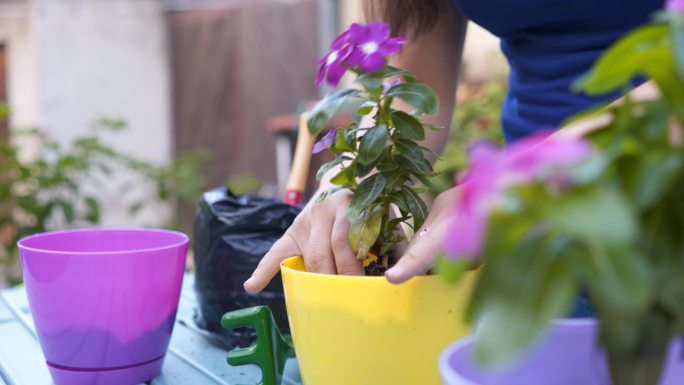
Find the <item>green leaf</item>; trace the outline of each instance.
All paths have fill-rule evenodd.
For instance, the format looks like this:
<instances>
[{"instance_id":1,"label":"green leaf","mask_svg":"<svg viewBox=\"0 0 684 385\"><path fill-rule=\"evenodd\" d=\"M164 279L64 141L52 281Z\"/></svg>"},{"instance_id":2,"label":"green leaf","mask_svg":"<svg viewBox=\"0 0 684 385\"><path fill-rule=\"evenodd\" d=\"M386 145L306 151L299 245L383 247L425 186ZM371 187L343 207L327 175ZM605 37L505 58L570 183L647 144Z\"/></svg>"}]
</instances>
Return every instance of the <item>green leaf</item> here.
<instances>
[{"instance_id":1,"label":"green leaf","mask_svg":"<svg viewBox=\"0 0 684 385\"><path fill-rule=\"evenodd\" d=\"M386 66L383 70L383 76L386 78L392 76L401 76L405 82L410 83L416 82L416 77L411 72L391 66Z\"/></svg>"},{"instance_id":2,"label":"green leaf","mask_svg":"<svg viewBox=\"0 0 684 385\"><path fill-rule=\"evenodd\" d=\"M61 207L67 224L71 224L75 221L76 215L74 208L70 203L66 202L62 202Z\"/></svg>"},{"instance_id":3,"label":"green leaf","mask_svg":"<svg viewBox=\"0 0 684 385\"><path fill-rule=\"evenodd\" d=\"M475 351L477 359L488 364L505 362L523 353L548 327L552 319L563 317L569 309L578 292L572 277L562 263L558 261L554 263L539 263L526 266L528 273L523 275L517 282L510 282L497 288L496 292L489 292L493 296L488 299L478 315L478 334Z\"/></svg>"},{"instance_id":4,"label":"green leaf","mask_svg":"<svg viewBox=\"0 0 684 385\"><path fill-rule=\"evenodd\" d=\"M411 176L410 172L402 171L399 172L395 171L384 172L388 180L386 189L389 191L395 191L399 189L409 181Z\"/></svg>"},{"instance_id":5,"label":"green leaf","mask_svg":"<svg viewBox=\"0 0 684 385\"><path fill-rule=\"evenodd\" d=\"M403 167L409 170L415 174L428 174L432 172L432 169L430 163L422 157L418 159L414 157L408 157L401 155L395 157L396 161Z\"/></svg>"},{"instance_id":6,"label":"green leaf","mask_svg":"<svg viewBox=\"0 0 684 385\"><path fill-rule=\"evenodd\" d=\"M672 44L675 58L676 66L680 80L684 81L684 16L680 13L671 16L672 18L671 26L672 34Z\"/></svg>"},{"instance_id":7,"label":"green leaf","mask_svg":"<svg viewBox=\"0 0 684 385\"><path fill-rule=\"evenodd\" d=\"M309 130L312 134L317 135L337 113L345 103L349 97L357 95L359 91L354 89L343 89L345 88L333 91L317 103L312 110L308 122L308 126Z\"/></svg>"},{"instance_id":8,"label":"green leaf","mask_svg":"<svg viewBox=\"0 0 684 385\"><path fill-rule=\"evenodd\" d=\"M354 174L355 176L356 163L352 162L353 163L344 168L335 176L331 180L331 184L342 186L347 185L354 184L355 180Z\"/></svg>"},{"instance_id":9,"label":"green leaf","mask_svg":"<svg viewBox=\"0 0 684 385\"><path fill-rule=\"evenodd\" d=\"M350 142L347 141L347 136L343 130L337 130L335 141L332 146L333 151L337 153L347 152L351 152L355 151L355 149Z\"/></svg>"},{"instance_id":10,"label":"green leaf","mask_svg":"<svg viewBox=\"0 0 684 385\"><path fill-rule=\"evenodd\" d=\"M390 156L388 152L385 152L383 156L381 157L376 166L379 171L388 172L394 171L398 169L400 167L398 163Z\"/></svg>"},{"instance_id":11,"label":"green leaf","mask_svg":"<svg viewBox=\"0 0 684 385\"><path fill-rule=\"evenodd\" d=\"M404 70L389 66L386 66L379 70L371 73L365 73L360 75L356 78L356 82L362 85L366 90L376 90L381 86L385 78L393 76L402 76L405 82L410 83L415 82L416 80L415 76L409 72Z\"/></svg>"},{"instance_id":12,"label":"green leaf","mask_svg":"<svg viewBox=\"0 0 684 385\"><path fill-rule=\"evenodd\" d=\"M318 171L316 175L316 180L320 181L323 177L328 172L335 167L339 165L343 162L343 157L339 157L329 162L322 165Z\"/></svg>"},{"instance_id":13,"label":"green leaf","mask_svg":"<svg viewBox=\"0 0 684 385\"><path fill-rule=\"evenodd\" d=\"M352 248L357 255L357 259L365 259L368 253L375 243L380 233L383 215L383 205L367 208L358 217L349 218L351 223L349 231L349 238Z\"/></svg>"},{"instance_id":14,"label":"green leaf","mask_svg":"<svg viewBox=\"0 0 684 385\"><path fill-rule=\"evenodd\" d=\"M366 164L358 163L356 168L355 175L356 178L363 178L372 172L374 168L374 163ZM387 152L383 150L383 154ZM383 155L381 155L382 159Z\"/></svg>"},{"instance_id":15,"label":"green leaf","mask_svg":"<svg viewBox=\"0 0 684 385\"><path fill-rule=\"evenodd\" d=\"M407 140L400 139L395 141L395 146L398 152L404 157L410 160L412 164L424 164L424 160L423 151L421 147L414 142Z\"/></svg>"},{"instance_id":16,"label":"green leaf","mask_svg":"<svg viewBox=\"0 0 684 385\"><path fill-rule=\"evenodd\" d=\"M370 114L377 106L377 103L374 101L367 101L360 106L357 112L360 115L366 115Z\"/></svg>"},{"instance_id":17,"label":"green leaf","mask_svg":"<svg viewBox=\"0 0 684 385\"><path fill-rule=\"evenodd\" d=\"M420 121L414 117L402 111L395 111L397 110L391 112L391 119L400 136L407 139L417 141L421 141L425 139L425 133L424 128Z\"/></svg>"},{"instance_id":18,"label":"green leaf","mask_svg":"<svg viewBox=\"0 0 684 385\"><path fill-rule=\"evenodd\" d=\"M387 92L387 96L399 98L415 108L415 113L419 115L425 114L432 115L436 115L439 111L439 105L437 95L428 87L419 83L402 83L392 88Z\"/></svg>"},{"instance_id":19,"label":"green leaf","mask_svg":"<svg viewBox=\"0 0 684 385\"><path fill-rule=\"evenodd\" d=\"M325 191L320 194L316 199L316 203L318 203L322 202L329 196L334 194L339 191L343 189L343 187L339 186L334 186L329 188Z\"/></svg>"},{"instance_id":20,"label":"green leaf","mask_svg":"<svg viewBox=\"0 0 684 385\"><path fill-rule=\"evenodd\" d=\"M450 260L443 256L438 256L435 268L437 274L441 277L448 283L454 284L458 282L465 272L469 270L471 265L472 265L472 261L468 260Z\"/></svg>"},{"instance_id":21,"label":"green leaf","mask_svg":"<svg viewBox=\"0 0 684 385\"><path fill-rule=\"evenodd\" d=\"M591 95L600 95L614 90L624 86L638 75L645 75L652 77L662 72L665 65L673 61L668 41L669 26L661 24L650 24L632 31L608 49L597 62L588 74L581 78L573 85L573 89L586 92Z\"/></svg>"},{"instance_id":22,"label":"green leaf","mask_svg":"<svg viewBox=\"0 0 684 385\"><path fill-rule=\"evenodd\" d=\"M420 228L423 224L429 213L427 207L425 203L413 190L409 188L404 186L402 189L406 203L408 206L408 210L411 214L413 218L413 226L414 230Z\"/></svg>"},{"instance_id":23,"label":"green leaf","mask_svg":"<svg viewBox=\"0 0 684 385\"><path fill-rule=\"evenodd\" d=\"M388 196L390 202L398 207L403 216L407 216L410 215L410 211L409 206L405 197L406 193L402 190L397 192L390 193Z\"/></svg>"},{"instance_id":24,"label":"green leaf","mask_svg":"<svg viewBox=\"0 0 684 385\"><path fill-rule=\"evenodd\" d=\"M100 219L100 207L98 202L95 198L91 196L85 197L85 201L87 209L86 220L92 223L98 223Z\"/></svg>"},{"instance_id":25,"label":"green leaf","mask_svg":"<svg viewBox=\"0 0 684 385\"><path fill-rule=\"evenodd\" d=\"M600 308L617 310L621 312L636 313L645 311L645 307L649 305L652 294L652 275L646 258L629 245L615 249L611 249L598 240L590 242L588 252L577 254L579 261L578 267L583 267L587 270L580 270L584 275L592 297Z\"/></svg>"},{"instance_id":26,"label":"green leaf","mask_svg":"<svg viewBox=\"0 0 684 385\"><path fill-rule=\"evenodd\" d=\"M350 204L350 208L348 208L356 213L358 213L371 206L374 201L381 195L386 184L386 179L384 175L380 174L374 174L361 182L356 190Z\"/></svg>"},{"instance_id":27,"label":"green leaf","mask_svg":"<svg viewBox=\"0 0 684 385\"><path fill-rule=\"evenodd\" d=\"M423 124L423 126L431 130L432 131L440 131L444 130L444 127L430 124Z\"/></svg>"},{"instance_id":28,"label":"green leaf","mask_svg":"<svg viewBox=\"0 0 684 385\"><path fill-rule=\"evenodd\" d=\"M684 165L684 157L681 153L658 149L650 149L642 155L639 163L631 172L629 176L627 188L632 194L634 200L640 208L646 208L654 204L658 204L663 194L669 190L682 174L682 169Z\"/></svg>"},{"instance_id":29,"label":"green leaf","mask_svg":"<svg viewBox=\"0 0 684 385\"><path fill-rule=\"evenodd\" d=\"M536 221L528 216L506 214L493 217L484 252L488 261L481 269L467 312L467 317L478 325L476 344L476 356L482 362L490 364L509 360L523 352L547 327L551 319L562 317L568 312L578 292L578 284L570 269L570 253L566 256L558 255L557 240L549 237L547 232L536 231L534 236L530 237L530 228Z\"/></svg>"},{"instance_id":30,"label":"green leaf","mask_svg":"<svg viewBox=\"0 0 684 385\"><path fill-rule=\"evenodd\" d=\"M589 191L581 192L558 199L555 203L546 208L545 215L559 232L583 239L600 239L608 243L620 243L625 244L631 242L637 234L637 223L634 211L627 200L619 193L606 186L600 186Z\"/></svg>"},{"instance_id":31,"label":"green leaf","mask_svg":"<svg viewBox=\"0 0 684 385\"><path fill-rule=\"evenodd\" d=\"M366 165L370 165L377 161L383 152L387 143L387 127L384 123L368 129L362 139L360 144L357 158L360 164Z\"/></svg>"}]
</instances>

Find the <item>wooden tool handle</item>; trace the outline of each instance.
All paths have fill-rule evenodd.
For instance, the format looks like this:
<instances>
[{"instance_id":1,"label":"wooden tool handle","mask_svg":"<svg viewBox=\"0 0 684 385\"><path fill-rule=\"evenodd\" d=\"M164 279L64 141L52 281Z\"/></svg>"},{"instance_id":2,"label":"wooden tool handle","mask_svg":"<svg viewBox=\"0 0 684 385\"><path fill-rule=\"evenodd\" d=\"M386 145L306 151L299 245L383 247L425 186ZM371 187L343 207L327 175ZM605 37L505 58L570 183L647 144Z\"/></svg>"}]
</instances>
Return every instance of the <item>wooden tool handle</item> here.
<instances>
[{"instance_id":1,"label":"wooden tool handle","mask_svg":"<svg viewBox=\"0 0 684 385\"><path fill-rule=\"evenodd\" d=\"M299 118L298 137L290 175L288 180L284 202L293 206L301 203L304 191L305 191L314 143L316 138L309 132L307 124L308 118L308 113L302 113Z\"/></svg>"}]
</instances>

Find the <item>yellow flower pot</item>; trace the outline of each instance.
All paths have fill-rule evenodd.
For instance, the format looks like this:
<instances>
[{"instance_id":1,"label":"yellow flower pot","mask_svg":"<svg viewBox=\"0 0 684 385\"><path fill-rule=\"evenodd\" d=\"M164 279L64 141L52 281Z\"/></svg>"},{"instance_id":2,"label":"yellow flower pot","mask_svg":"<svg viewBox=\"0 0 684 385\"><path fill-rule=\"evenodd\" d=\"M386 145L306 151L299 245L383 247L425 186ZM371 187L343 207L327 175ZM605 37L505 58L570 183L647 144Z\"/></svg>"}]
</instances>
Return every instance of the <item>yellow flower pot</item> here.
<instances>
[{"instance_id":1,"label":"yellow flower pot","mask_svg":"<svg viewBox=\"0 0 684 385\"><path fill-rule=\"evenodd\" d=\"M390 284L384 277L359 277L306 273L302 257L293 257L284 261L281 266L288 315L294 346L304 385L440 385L437 362L440 352L453 341L467 334L469 330L463 322L463 311L474 280L473 274L469 273L456 285L450 285L437 276L419 276L399 285ZM244 326L245 323L227 322L224 316L224 326ZM261 333L259 338L278 339ZM245 351L237 355L245 357Z\"/></svg>"}]
</instances>

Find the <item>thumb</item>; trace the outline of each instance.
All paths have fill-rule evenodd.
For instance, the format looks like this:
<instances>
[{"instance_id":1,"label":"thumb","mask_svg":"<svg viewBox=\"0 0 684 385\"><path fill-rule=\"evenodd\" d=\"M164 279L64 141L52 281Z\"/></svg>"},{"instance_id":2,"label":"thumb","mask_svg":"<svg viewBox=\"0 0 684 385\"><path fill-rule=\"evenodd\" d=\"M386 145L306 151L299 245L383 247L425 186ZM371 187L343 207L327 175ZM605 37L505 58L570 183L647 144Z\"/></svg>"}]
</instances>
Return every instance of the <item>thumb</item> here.
<instances>
[{"instance_id":1,"label":"thumb","mask_svg":"<svg viewBox=\"0 0 684 385\"><path fill-rule=\"evenodd\" d=\"M391 268L385 272L385 276L388 281L395 284L402 283L415 276L426 273L434 264L436 257L440 252L442 248L442 232L436 230L441 228L441 226L434 229L430 228L425 228L417 232L415 236L398 262Z\"/></svg>"}]
</instances>

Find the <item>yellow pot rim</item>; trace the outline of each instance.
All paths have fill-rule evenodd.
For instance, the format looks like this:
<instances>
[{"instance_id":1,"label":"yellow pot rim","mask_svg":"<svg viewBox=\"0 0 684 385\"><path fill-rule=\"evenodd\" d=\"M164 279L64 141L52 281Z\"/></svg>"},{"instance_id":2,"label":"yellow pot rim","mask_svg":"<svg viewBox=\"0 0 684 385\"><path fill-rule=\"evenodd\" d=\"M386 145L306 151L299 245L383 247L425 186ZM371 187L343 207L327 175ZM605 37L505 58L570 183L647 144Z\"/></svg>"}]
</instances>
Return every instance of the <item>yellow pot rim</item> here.
<instances>
[{"instance_id":1,"label":"yellow pot rim","mask_svg":"<svg viewBox=\"0 0 684 385\"><path fill-rule=\"evenodd\" d=\"M321 279L331 279L343 281L362 281L366 282L373 281L377 282L382 281L392 284L383 276L363 276L341 275L326 274L303 271L287 265L294 263L293 261L297 259L301 259L304 257L298 256L294 256L283 260L280 264L281 270L286 270L288 274L306 276L313 278L314 277ZM438 275L424 275L415 276L407 281L419 281L439 279Z\"/></svg>"}]
</instances>

